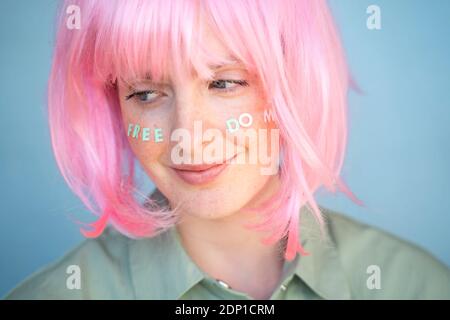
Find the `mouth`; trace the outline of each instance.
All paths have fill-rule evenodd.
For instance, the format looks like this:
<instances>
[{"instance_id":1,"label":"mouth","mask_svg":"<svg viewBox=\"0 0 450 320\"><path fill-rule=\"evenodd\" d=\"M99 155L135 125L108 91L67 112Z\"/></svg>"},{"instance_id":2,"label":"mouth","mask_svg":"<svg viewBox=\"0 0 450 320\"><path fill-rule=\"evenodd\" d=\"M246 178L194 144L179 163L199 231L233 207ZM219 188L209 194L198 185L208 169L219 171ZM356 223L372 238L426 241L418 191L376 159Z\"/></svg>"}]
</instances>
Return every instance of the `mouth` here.
<instances>
[{"instance_id":1,"label":"mouth","mask_svg":"<svg viewBox=\"0 0 450 320\"><path fill-rule=\"evenodd\" d=\"M237 155L221 163L206 164L194 165L187 165L171 166L171 168L177 175L180 178L185 182L189 184L195 185L199 185L206 184L214 180L227 168L230 163Z\"/></svg>"}]
</instances>

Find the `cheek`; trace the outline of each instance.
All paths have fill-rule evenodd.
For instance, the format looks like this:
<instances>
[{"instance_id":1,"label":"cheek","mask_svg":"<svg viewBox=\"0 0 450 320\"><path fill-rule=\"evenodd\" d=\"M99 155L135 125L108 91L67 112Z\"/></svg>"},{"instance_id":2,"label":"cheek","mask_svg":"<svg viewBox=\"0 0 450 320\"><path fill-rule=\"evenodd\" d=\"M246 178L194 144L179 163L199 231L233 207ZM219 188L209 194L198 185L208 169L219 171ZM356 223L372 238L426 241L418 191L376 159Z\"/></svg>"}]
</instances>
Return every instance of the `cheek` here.
<instances>
[{"instance_id":1,"label":"cheek","mask_svg":"<svg viewBox=\"0 0 450 320\"><path fill-rule=\"evenodd\" d=\"M255 90L240 97L233 98L228 100L226 99L214 98L209 101L209 103L215 110L217 117L225 130L231 133L235 131L238 126L240 130L266 128L270 127L270 123L265 121L264 117L264 113L268 107L267 101L262 98ZM249 127L248 125L251 120L251 124Z\"/></svg>"},{"instance_id":2,"label":"cheek","mask_svg":"<svg viewBox=\"0 0 450 320\"><path fill-rule=\"evenodd\" d=\"M265 129L272 128L274 127L274 123L268 115L270 114L269 103L264 99L260 96L255 96L254 101L254 108L252 109L253 123L252 127L256 129Z\"/></svg>"},{"instance_id":3,"label":"cheek","mask_svg":"<svg viewBox=\"0 0 450 320\"><path fill-rule=\"evenodd\" d=\"M138 159L144 167L148 167L153 163L158 160L167 148L169 144L169 126L167 121L167 117L160 115L152 115L151 112L130 112L126 113L123 113L123 120L125 132L131 148Z\"/></svg>"}]
</instances>

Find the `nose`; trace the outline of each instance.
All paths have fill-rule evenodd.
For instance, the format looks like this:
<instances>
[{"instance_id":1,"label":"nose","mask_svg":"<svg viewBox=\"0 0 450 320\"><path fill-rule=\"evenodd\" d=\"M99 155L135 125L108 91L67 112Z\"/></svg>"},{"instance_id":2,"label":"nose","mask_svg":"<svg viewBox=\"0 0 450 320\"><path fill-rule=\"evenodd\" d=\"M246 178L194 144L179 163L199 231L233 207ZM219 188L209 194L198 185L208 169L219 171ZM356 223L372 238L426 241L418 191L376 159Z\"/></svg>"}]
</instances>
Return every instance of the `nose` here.
<instances>
[{"instance_id":1,"label":"nose","mask_svg":"<svg viewBox=\"0 0 450 320\"><path fill-rule=\"evenodd\" d=\"M194 164L198 164L203 162L203 151L206 146L214 141L204 140L203 132L210 128L219 128L214 124L215 116L212 108L208 105L207 100L202 97L201 93L192 88L191 90L185 90L177 95L175 101L175 106L173 110L171 130L170 148L172 153L182 157L184 162L188 162ZM176 162L173 158L171 162Z\"/></svg>"}]
</instances>

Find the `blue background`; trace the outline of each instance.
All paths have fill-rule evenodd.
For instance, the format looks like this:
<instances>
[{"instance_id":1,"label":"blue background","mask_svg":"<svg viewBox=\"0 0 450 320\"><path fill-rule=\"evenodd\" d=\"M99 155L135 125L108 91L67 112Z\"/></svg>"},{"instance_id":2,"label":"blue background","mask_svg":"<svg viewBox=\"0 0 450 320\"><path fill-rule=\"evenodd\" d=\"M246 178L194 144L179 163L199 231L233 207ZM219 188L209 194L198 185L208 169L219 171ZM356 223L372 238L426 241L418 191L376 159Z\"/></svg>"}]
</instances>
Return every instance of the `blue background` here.
<instances>
[{"instance_id":1,"label":"blue background","mask_svg":"<svg viewBox=\"0 0 450 320\"><path fill-rule=\"evenodd\" d=\"M450 0L432 1L331 0L331 5L340 28L353 74L364 94L350 93L350 135L343 177L358 197L366 203L366 207L358 207L342 195L327 195L321 192L319 198L321 204L345 213L362 221L378 226L427 249L450 266L450 237L448 229L450 225L450 147L450 104L450 19ZM0 61L1 65L0 86L0 178L1 213L0 218L0 297L30 273L57 258L82 240L77 227L70 219L70 214L75 213L77 218L90 220L91 216L71 193L59 173L52 155L46 116L46 88L52 52L53 24L57 1L47 0L34 1L2 0L0 4ZM381 7L382 30L368 30L366 26L366 9L371 3Z\"/></svg>"}]
</instances>

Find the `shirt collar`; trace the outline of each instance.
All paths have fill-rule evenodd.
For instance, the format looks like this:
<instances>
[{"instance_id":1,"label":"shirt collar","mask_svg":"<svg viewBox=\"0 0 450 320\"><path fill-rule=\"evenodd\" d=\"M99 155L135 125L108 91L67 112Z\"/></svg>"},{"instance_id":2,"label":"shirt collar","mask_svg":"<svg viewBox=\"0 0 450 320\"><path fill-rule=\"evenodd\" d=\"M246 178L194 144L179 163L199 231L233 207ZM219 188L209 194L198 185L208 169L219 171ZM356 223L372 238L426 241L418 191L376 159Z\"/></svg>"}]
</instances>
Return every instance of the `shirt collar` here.
<instances>
[{"instance_id":1,"label":"shirt collar","mask_svg":"<svg viewBox=\"0 0 450 320\"><path fill-rule=\"evenodd\" d=\"M298 256L297 263L295 269L295 274L317 294L324 299L351 299L351 290L340 260L338 251L331 232L326 208L319 206L325 220L324 232L321 233L319 225L315 219L311 210L304 205L300 211L299 228L301 235L299 240L309 255L305 256Z\"/></svg>"},{"instance_id":2,"label":"shirt collar","mask_svg":"<svg viewBox=\"0 0 450 320\"><path fill-rule=\"evenodd\" d=\"M155 300L178 299L186 292L193 287L207 276L192 260L183 248L179 235L174 227L154 237L130 241L130 268L133 285L135 289L137 299L148 299ZM339 260L338 252L330 236L329 229L326 224L325 235L321 234L318 226L311 212L305 206L301 209L300 222L302 234L301 239L302 244L309 255L299 257L292 262L295 268L294 273L319 296L326 299L350 299L350 289ZM158 201L164 201L164 196L157 190L150 196ZM321 211L327 211L320 207Z\"/></svg>"},{"instance_id":3,"label":"shirt collar","mask_svg":"<svg viewBox=\"0 0 450 320\"><path fill-rule=\"evenodd\" d=\"M159 300L178 299L187 291L201 281L206 276L191 259L187 254L182 245L178 234L175 228L170 229L154 237L135 240L132 240L130 246L130 265L132 281L135 289L137 299ZM155 200L161 205L167 204L167 200L157 189L152 193L151 198Z\"/></svg>"}]
</instances>

